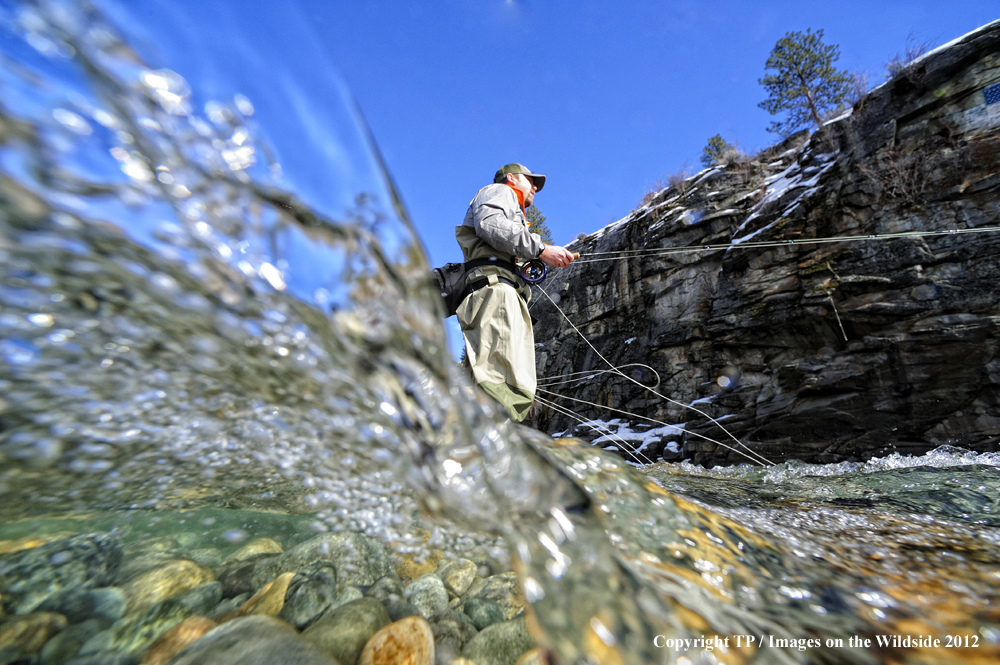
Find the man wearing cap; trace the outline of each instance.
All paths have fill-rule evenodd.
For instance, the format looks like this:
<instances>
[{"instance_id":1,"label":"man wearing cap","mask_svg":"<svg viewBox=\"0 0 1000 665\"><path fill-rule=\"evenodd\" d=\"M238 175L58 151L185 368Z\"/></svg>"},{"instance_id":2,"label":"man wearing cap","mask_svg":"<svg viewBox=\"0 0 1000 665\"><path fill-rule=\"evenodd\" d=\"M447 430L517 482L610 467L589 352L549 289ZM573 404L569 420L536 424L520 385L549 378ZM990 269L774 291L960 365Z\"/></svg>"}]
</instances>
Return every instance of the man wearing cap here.
<instances>
[{"instance_id":1,"label":"man wearing cap","mask_svg":"<svg viewBox=\"0 0 1000 665\"><path fill-rule=\"evenodd\" d=\"M513 420L520 422L525 418L534 400L536 384L533 331L527 304L530 300L530 288L521 278L515 264L518 260L539 259L548 266L566 267L574 260L574 255L563 247L544 244L539 235L529 231L525 210L544 186L546 177L532 172L520 163L504 165L495 175L494 183L479 190L470 204L462 225L456 227L456 236L466 263L483 258L490 264L479 266L469 273L466 283L478 285L458 307L457 316L465 338L467 355L474 379L481 388L504 406Z\"/></svg>"}]
</instances>

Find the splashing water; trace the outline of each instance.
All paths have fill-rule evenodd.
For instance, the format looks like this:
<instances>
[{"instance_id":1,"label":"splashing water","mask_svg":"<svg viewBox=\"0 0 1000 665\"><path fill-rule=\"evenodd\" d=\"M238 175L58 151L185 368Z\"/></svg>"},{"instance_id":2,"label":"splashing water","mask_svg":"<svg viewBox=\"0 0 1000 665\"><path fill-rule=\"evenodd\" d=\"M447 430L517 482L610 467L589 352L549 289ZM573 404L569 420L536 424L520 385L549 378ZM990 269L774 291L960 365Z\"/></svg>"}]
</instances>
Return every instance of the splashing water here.
<instances>
[{"instance_id":1,"label":"splashing water","mask_svg":"<svg viewBox=\"0 0 1000 665\"><path fill-rule=\"evenodd\" d=\"M687 464L636 469L599 450L512 426L475 393L448 357L446 339L423 253L353 103L332 75L322 90L326 117L294 83L284 94L231 90L204 71L189 77L134 45L157 43L126 8L43 1L5 10L0 143L0 534L9 539L41 527L56 532L81 519L95 528L155 532L160 521L194 522L205 535L236 546L265 521L295 542L319 531L359 531L387 543L399 557L484 554L497 568L517 570L536 636L566 663L924 662L997 657L1000 638L996 456L942 448L921 459L891 457L862 464L747 466L707 471ZM851 639L893 635L977 636L975 648L856 646ZM246 52L236 28L215 41L177 28L166 52L184 43ZM247 79L295 81L295 74L250 66ZM290 147L274 140L277 117L289 137L313 137L315 144ZM151 3L144 25L178 18L166 4Z\"/></svg>"}]
</instances>

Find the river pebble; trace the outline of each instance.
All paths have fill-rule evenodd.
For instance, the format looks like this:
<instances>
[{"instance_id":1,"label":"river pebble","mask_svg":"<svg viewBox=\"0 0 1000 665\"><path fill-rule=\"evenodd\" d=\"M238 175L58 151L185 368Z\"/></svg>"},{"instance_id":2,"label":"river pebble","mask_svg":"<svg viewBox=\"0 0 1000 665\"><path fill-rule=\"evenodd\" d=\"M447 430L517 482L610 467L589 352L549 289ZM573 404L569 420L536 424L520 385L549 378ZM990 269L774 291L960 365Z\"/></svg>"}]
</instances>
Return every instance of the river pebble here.
<instances>
[{"instance_id":1,"label":"river pebble","mask_svg":"<svg viewBox=\"0 0 1000 665\"><path fill-rule=\"evenodd\" d=\"M523 602L513 572L481 578L483 567L469 559L424 561L419 577L401 576L384 546L360 534L321 534L283 551L275 539L259 537L226 558L208 539L198 540L186 533L131 540L127 547L109 545L113 560L101 568L104 574L85 574L39 582L55 566L70 566L69 555L88 542L113 543L109 533L73 536L0 556L0 561L16 574L4 579L3 604L31 603L63 622L47 629L11 631L11 616L0 625L12 635L0 665L28 657L36 665L179 665L201 662L244 664L290 661L289 653L302 655L301 662L328 665L377 665L399 661L413 664L450 663L464 657L483 665L501 661L480 661L481 656L496 647L509 656L521 646L520 635L508 619L522 612ZM480 630L502 624L512 625L493 630L487 643ZM411 565L406 571L413 575L419 569ZM49 547L47 558L37 553ZM115 580L121 586L105 586Z\"/></svg>"},{"instance_id":2,"label":"river pebble","mask_svg":"<svg viewBox=\"0 0 1000 665\"><path fill-rule=\"evenodd\" d=\"M391 602L386 604L386 609L392 621L394 622L410 616L423 616L419 608L406 601Z\"/></svg>"},{"instance_id":3,"label":"river pebble","mask_svg":"<svg viewBox=\"0 0 1000 665\"><path fill-rule=\"evenodd\" d=\"M299 665L347 665L337 662L320 648L301 636L288 624L276 618L267 616L240 617L213 629L175 656L169 665L273 665L285 663Z\"/></svg>"},{"instance_id":4,"label":"river pebble","mask_svg":"<svg viewBox=\"0 0 1000 665\"><path fill-rule=\"evenodd\" d=\"M463 650L462 655L480 665L515 665L520 657L530 650L535 647L535 642L528 632L525 618L521 616L511 620L491 625L472 638Z\"/></svg>"},{"instance_id":5,"label":"river pebble","mask_svg":"<svg viewBox=\"0 0 1000 665\"><path fill-rule=\"evenodd\" d=\"M71 624L91 619L100 619L108 626L121 618L125 613L127 602L124 592L120 588L114 587L108 587L86 590L74 586L48 598L39 606L39 610L59 613L65 615Z\"/></svg>"},{"instance_id":6,"label":"river pebble","mask_svg":"<svg viewBox=\"0 0 1000 665\"><path fill-rule=\"evenodd\" d=\"M257 563L266 559L270 559L278 556L271 554L255 555L249 559L224 563L217 571L218 580L223 584L224 595L228 597L246 593L251 595L260 588L254 584L254 571Z\"/></svg>"},{"instance_id":7,"label":"river pebble","mask_svg":"<svg viewBox=\"0 0 1000 665\"><path fill-rule=\"evenodd\" d=\"M211 582L191 589L180 595L160 602L138 616L132 615L117 622L112 626L110 643L106 646L99 642L92 645L89 641L80 652L86 654L94 650L104 650L126 652L139 656L150 644L176 625L189 617L205 615L220 602L222 585L217 582Z\"/></svg>"},{"instance_id":8,"label":"river pebble","mask_svg":"<svg viewBox=\"0 0 1000 665\"><path fill-rule=\"evenodd\" d=\"M502 608L506 619L510 619L522 612L525 606L525 601L515 574L511 572L497 574L484 579L477 580L463 597L462 608L472 599L484 599L497 601Z\"/></svg>"},{"instance_id":9,"label":"river pebble","mask_svg":"<svg viewBox=\"0 0 1000 665\"><path fill-rule=\"evenodd\" d=\"M364 597L364 594L357 588L352 586L348 586L341 591L331 605L331 610L346 604L360 599Z\"/></svg>"},{"instance_id":10,"label":"river pebble","mask_svg":"<svg viewBox=\"0 0 1000 665\"><path fill-rule=\"evenodd\" d=\"M49 598L69 588L87 589L108 586L122 563L122 546L118 536L108 533L88 533L0 556L0 592L4 597L4 603L8 611L15 614L25 614L33 611Z\"/></svg>"},{"instance_id":11,"label":"river pebble","mask_svg":"<svg viewBox=\"0 0 1000 665\"><path fill-rule=\"evenodd\" d=\"M0 626L0 663L6 664L13 663L38 653L48 640L67 626L67 620L63 615L47 612L36 612L6 619Z\"/></svg>"},{"instance_id":12,"label":"river pebble","mask_svg":"<svg viewBox=\"0 0 1000 665\"><path fill-rule=\"evenodd\" d=\"M126 552L123 562L114 579L114 583L120 586L143 574L174 562L183 557L179 557L170 550L153 549L146 551L141 551L130 554Z\"/></svg>"},{"instance_id":13,"label":"river pebble","mask_svg":"<svg viewBox=\"0 0 1000 665\"><path fill-rule=\"evenodd\" d=\"M217 626L216 622L205 617L195 616L184 620L166 632L151 644L142 659L141 665L165 665L175 656L188 646Z\"/></svg>"},{"instance_id":14,"label":"river pebble","mask_svg":"<svg viewBox=\"0 0 1000 665\"><path fill-rule=\"evenodd\" d=\"M25 538L0 540L0 555L9 554L38 547L53 541L60 540L71 537L77 534L64 532L48 534L35 536L35 535L24 537Z\"/></svg>"},{"instance_id":15,"label":"river pebble","mask_svg":"<svg viewBox=\"0 0 1000 665\"><path fill-rule=\"evenodd\" d=\"M298 545L278 556L259 562L255 566L252 579L257 588L283 572L297 572L316 560L329 560L336 566L339 585L370 586L382 576L396 574L389 554L381 544L358 533L322 534Z\"/></svg>"},{"instance_id":16,"label":"river pebble","mask_svg":"<svg viewBox=\"0 0 1000 665\"><path fill-rule=\"evenodd\" d=\"M332 607L337 597L337 575L335 566L330 561L317 561L308 565L296 574L288 585L284 606L277 616L299 630L305 629L317 618Z\"/></svg>"},{"instance_id":17,"label":"river pebble","mask_svg":"<svg viewBox=\"0 0 1000 665\"><path fill-rule=\"evenodd\" d=\"M263 554L282 554L284 551L280 544L271 538L263 537L252 541L226 558L224 562L245 561L251 559Z\"/></svg>"},{"instance_id":18,"label":"river pebble","mask_svg":"<svg viewBox=\"0 0 1000 665\"><path fill-rule=\"evenodd\" d=\"M419 609L425 618L431 618L447 609L449 600L448 593L441 578L432 573L416 578L405 591L408 601Z\"/></svg>"},{"instance_id":19,"label":"river pebble","mask_svg":"<svg viewBox=\"0 0 1000 665\"><path fill-rule=\"evenodd\" d=\"M454 596L461 596L467 592L476 579L478 566L471 560L462 558L452 561L443 561L434 573L442 579L447 590Z\"/></svg>"},{"instance_id":20,"label":"river pebble","mask_svg":"<svg viewBox=\"0 0 1000 665\"><path fill-rule=\"evenodd\" d=\"M274 580L266 585L242 605L237 612L237 616L263 615L277 616L284 607L286 595L290 581L295 577L296 573L288 572L280 575Z\"/></svg>"},{"instance_id":21,"label":"river pebble","mask_svg":"<svg viewBox=\"0 0 1000 665\"><path fill-rule=\"evenodd\" d=\"M127 614L139 613L162 601L173 597L203 584L214 581L215 577L213 572L191 561L181 559L176 560L142 574L125 584L122 589L127 599Z\"/></svg>"},{"instance_id":22,"label":"river pebble","mask_svg":"<svg viewBox=\"0 0 1000 665\"><path fill-rule=\"evenodd\" d=\"M78 656L64 665L138 665L140 660L131 654L121 653L108 653L99 653L82 656Z\"/></svg>"},{"instance_id":23,"label":"river pebble","mask_svg":"<svg viewBox=\"0 0 1000 665\"><path fill-rule=\"evenodd\" d=\"M216 548L198 548L200 549L189 550L185 552L185 558L189 559L203 567L210 568L214 568L220 565L223 560L222 554L220 550Z\"/></svg>"},{"instance_id":24,"label":"river pebble","mask_svg":"<svg viewBox=\"0 0 1000 665\"><path fill-rule=\"evenodd\" d=\"M62 665L74 657L85 643L104 628L105 623L99 619L91 619L70 626L62 631L46 642L39 655L39 665Z\"/></svg>"},{"instance_id":25,"label":"river pebble","mask_svg":"<svg viewBox=\"0 0 1000 665\"><path fill-rule=\"evenodd\" d=\"M382 603L372 598L362 598L337 608L319 619L301 635L335 658L342 665L356 665L362 650L370 638L382 628L390 624L390 619Z\"/></svg>"},{"instance_id":26,"label":"river pebble","mask_svg":"<svg viewBox=\"0 0 1000 665\"><path fill-rule=\"evenodd\" d=\"M506 612L499 602L486 598L471 598L465 601L463 612L467 615L478 630L482 630L488 626L497 623L507 620Z\"/></svg>"},{"instance_id":27,"label":"river pebble","mask_svg":"<svg viewBox=\"0 0 1000 665\"><path fill-rule=\"evenodd\" d=\"M538 648L534 648L522 655L515 664L518 665L548 665L548 661L543 651Z\"/></svg>"},{"instance_id":28,"label":"river pebble","mask_svg":"<svg viewBox=\"0 0 1000 665\"><path fill-rule=\"evenodd\" d=\"M422 617L410 617L383 627L366 643L359 659L359 665L395 665L403 663L410 665L433 665L435 657L433 633L427 622Z\"/></svg>"},{"instance_id":29,"label":"river pebble","mask_svg":"<svg viewBox=\"0 0 1000 665\"><path fill-rule=\"evenodd\" d=\"M375 598L384 604L398 601L403 599L404 591L403 585L400 579L394 574L387 575L375 581L364 593L365 596Z\"/></svg>"},{"instance_id":30,"label":"river pebble","mask_svg":"<svg viewBox=\"0 0 1000 665\"><path fill-rule=\"evenodd\" d=\"M478 632L470 618L460 611L452 609L448 609L436 615L430 623L436 644L439 652L452 658L461 653L464 647Z\"/></svg>"},{"instance_id":31,"label":"river pebble","mask_svg":"<svg viewBox=\"0 0 1000 665\"><path fill-rule=\"evenodd\" d=\"M235 612L249 599L250 593L244 593L237 596L223 600L212 610L205 616L216 621L221 621L221 617L228 614L235 616Z\"/></svg>"}]
</instances>

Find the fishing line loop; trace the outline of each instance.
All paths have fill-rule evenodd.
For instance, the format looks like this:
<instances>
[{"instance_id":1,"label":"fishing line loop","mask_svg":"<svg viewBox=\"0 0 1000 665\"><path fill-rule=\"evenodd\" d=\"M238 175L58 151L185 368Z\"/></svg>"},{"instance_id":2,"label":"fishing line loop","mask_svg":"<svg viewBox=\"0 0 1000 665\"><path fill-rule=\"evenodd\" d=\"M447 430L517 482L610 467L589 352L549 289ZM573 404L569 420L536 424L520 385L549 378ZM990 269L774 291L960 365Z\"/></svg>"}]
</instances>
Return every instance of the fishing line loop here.
<instances>
[{"instance_id":1,"label":"fishing line loop","mask_svg":"<svg viewBox=\"0 0 1000 665\"><path fill-rule=\"evenodd\" d=\"M624 374L601 354L544 289L539 289L573 329L604 363L610 368L611 372L618 375L648 391L659 398L683 408L689 409L702 416L717 426L726 434L735 441L737 445L745 449L745 452L717 441L715 443L744 456L756 464L771 465L775 464L764 456L752 450L725 428L719 421L703 411L691 405L676 401Z\"/></svg>"}]
</instances>

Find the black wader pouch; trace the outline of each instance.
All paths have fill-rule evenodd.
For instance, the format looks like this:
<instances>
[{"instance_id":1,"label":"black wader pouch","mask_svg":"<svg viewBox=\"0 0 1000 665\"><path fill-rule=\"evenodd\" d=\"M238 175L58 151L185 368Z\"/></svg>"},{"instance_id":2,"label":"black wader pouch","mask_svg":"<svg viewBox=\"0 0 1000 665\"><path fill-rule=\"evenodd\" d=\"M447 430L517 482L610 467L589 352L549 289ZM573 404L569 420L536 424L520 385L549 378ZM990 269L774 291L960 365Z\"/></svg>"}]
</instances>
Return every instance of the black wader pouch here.
<instances>
[{"instance_id":1,"label":"black wader pouch","mask_svg":"<svg viewBox=\"0 0 1000 665\"><path fill-rule=\"evenodd\" d=\"M474 291L488 285L489 280L484 278L466 285L466 277L469 272L477 268L490 265L499 267L509 271L516 275L520 275L520 271L514 264L500 259L489 258L473 259L467 263L449 263L442 267L433 269L432 273L446 306L447 316L455 315L458 308L467 296ZM497 279L518 288L521 286L514 281L501 276Z\"/></svg>"}]
</instances>

